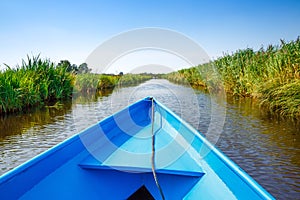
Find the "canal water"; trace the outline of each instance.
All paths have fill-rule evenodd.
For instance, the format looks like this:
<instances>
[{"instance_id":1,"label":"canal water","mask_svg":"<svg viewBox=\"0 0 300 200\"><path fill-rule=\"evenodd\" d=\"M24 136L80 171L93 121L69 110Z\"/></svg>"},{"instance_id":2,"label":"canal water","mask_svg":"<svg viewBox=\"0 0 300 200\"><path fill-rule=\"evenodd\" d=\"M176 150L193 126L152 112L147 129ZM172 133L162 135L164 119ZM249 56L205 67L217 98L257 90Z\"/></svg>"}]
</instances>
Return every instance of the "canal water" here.
<instances>
[{"instance_id":1,"label":"canal water","mask_svg":"<svg viewBox=\"0 0 300 200\"><path fill-rule=\"evenodd\" d=\"M218 132L213 139L213 143L222 151L242 168L277 199L300 199L300 125L296 122L272 117L260 108L257 102L250 99L231 97L227 97L225 101L221 102L213 98L209 94L199 90L194 90L189 87L171 83L166 80L153 79L137 86L121 88L117 87L113 90L95 94L75 94L72 101L63 102L40 109L32 110L25 113L6 116L0 118L0 175L10 170L91 125L139 99L152 95L209 138L214 131ZM212 127L214 116L223 116L225 110L226 116L221 124L223 129L217 130Z\"/></svg>"}]
</instances>

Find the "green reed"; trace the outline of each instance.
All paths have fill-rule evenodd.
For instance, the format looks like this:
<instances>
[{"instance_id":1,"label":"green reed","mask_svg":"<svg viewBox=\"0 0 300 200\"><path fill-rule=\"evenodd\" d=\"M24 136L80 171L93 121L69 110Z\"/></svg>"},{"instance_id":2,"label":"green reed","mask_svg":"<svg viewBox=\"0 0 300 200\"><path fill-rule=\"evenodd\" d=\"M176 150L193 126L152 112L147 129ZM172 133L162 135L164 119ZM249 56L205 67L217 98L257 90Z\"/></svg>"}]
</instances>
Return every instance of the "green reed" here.
<instances>
[{"instance_id":1,"label":"green reed","mask_svg":"<svg viewBox=\"0 0 300 200\"><path fill-rule=\"evenodd\" d=\"M180 70L176 72L166 75L169 80L177 82L187 82L193 86L213 87L216 90L221 83L227 92L234 95L253 97L259 99L262 105L268 108L272 112L277 113L283 116L300 117L300 49L300 39L298 36L297 40L289 42L281 41L280 45L269 45L266 49L262 48L258 51L248 48L244 50L239 50L232 54L226 54L210 63L187 69ZM220 75L216 74L210 65L214 65Z\"/></svg>"},{"instance_id":2,"label":"green reed","mask_svg":"<svg viewBox=\"0 0 300 200\"><path fill-rule=\"evenodd\" d=\"M75 85L74 87L76 92L86 92L90 93L91 92L100 91L108 89L112 89L116 86L129 86L129 85L141 83L152 78L152 76L150 75L136 74L114 75L100 74L87 73L85 74L78 74L76 77Z\"/></svg>"},{"instance_id":3,"label":"green reed","mask_svg":"<svg viewBox=\"0 0 300 200\"><path fill-rule=\"evenodd\" d=\"M22 65L15 68L12 68L8 66L6 70L0 72L0 114L13 112L22 110L36 105L40 105L46 102L54 101L71 97L73 89L74 75L68 73L64 67L56 67L55 64L46 59L42 59L38 56L31 58L27 56L27 61L23 60Z\"/></svg>"}]
</instances>

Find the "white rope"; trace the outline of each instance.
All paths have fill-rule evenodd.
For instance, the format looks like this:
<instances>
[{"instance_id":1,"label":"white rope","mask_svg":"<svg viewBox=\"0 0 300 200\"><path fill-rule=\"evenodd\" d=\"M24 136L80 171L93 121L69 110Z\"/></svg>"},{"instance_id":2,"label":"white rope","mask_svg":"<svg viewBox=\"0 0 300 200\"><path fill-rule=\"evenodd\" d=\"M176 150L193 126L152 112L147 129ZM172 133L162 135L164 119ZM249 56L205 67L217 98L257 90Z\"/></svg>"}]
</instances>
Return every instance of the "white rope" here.
<instances>
[{"instance_id":1,"label":"white rope","mask_svg":"<svg viewBox=\"0 0 300 200\"><path fill-rule=\"evenodd\" d=\"M153 176L157 187L159 190L160 194L162 198L162 200L165 200L165 198L161 187L159 183L155 169L155 141L154 124L154 118L155 114L154 109L154 98L151 98L152 104L152 125L151 129L152 137L152 155L151 159L152 169Z\"/></svg>"}]
</instances>

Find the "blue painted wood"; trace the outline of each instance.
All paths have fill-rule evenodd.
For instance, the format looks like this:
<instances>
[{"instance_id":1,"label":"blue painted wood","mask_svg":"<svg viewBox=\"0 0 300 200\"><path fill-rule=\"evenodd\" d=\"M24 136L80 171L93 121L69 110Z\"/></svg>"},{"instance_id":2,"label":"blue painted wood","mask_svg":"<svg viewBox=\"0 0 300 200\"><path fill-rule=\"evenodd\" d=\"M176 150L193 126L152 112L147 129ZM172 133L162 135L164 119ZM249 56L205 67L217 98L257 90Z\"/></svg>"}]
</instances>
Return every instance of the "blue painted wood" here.
<instances>
[{"instance_id":1,"label":"blue painted wood","mask_svg":"<svg viewBox=\"0 0 300 200\"><path fill-rule=\"evenodd\" d=\"M162 199L156 186L151 169L151 113L151 99L148 97L135 103L115 114L102 120L98 123L56 146L0 177L0 199L126 199L142 186L146 187L155 199ZM159 102L155 101L156 119L155 123L156 141L156 170L159 182L167 199L275 199L240 168L221 152L210 144L202 135Z\"/></svg>"}]
</instances>

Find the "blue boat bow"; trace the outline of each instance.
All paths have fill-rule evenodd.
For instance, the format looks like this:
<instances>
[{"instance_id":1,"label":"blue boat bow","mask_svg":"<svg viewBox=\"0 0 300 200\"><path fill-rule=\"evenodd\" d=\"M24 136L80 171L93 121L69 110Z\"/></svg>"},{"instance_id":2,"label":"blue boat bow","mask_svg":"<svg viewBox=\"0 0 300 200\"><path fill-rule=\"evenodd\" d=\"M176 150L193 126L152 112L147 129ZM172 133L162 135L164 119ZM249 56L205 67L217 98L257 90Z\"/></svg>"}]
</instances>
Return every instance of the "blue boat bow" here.
<instances>
[{"instance_id":1,"label":"blue boat bow","mask_svg":"<svg viewBox=\"0 0 300 200\"><path fill-rule=\"evenodd\" d=\"M238 166L212 145L196 130L159 102L151 97L147 97L135 103L79 133L0 177L0 199L139 199L143 198L148 199L205 199L274 199L271 195Z\"/></svg>"}]
</instances>

